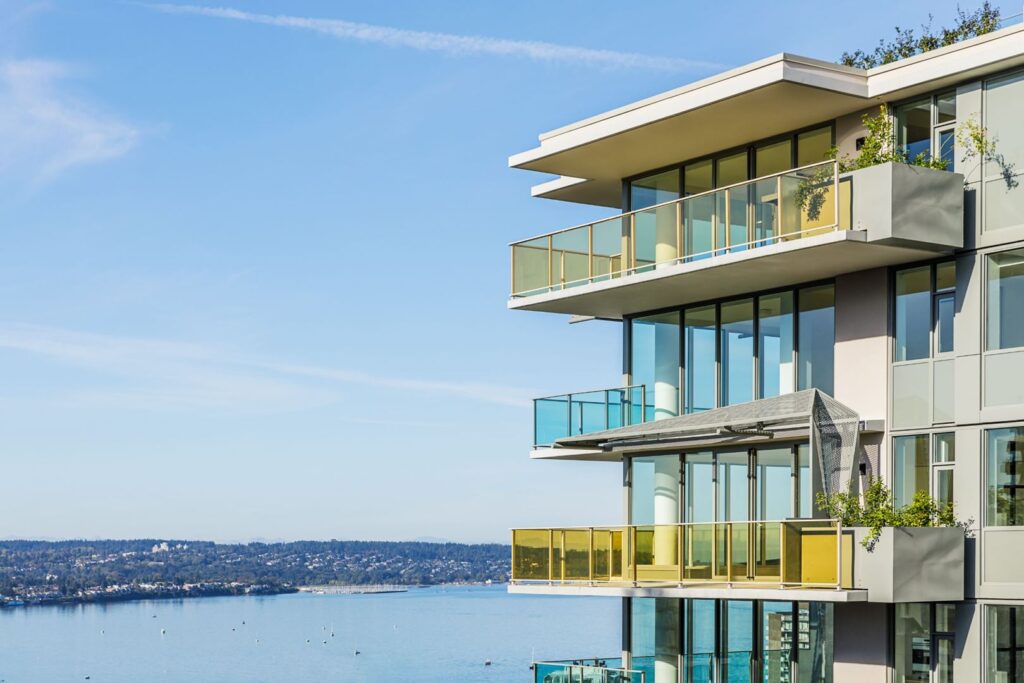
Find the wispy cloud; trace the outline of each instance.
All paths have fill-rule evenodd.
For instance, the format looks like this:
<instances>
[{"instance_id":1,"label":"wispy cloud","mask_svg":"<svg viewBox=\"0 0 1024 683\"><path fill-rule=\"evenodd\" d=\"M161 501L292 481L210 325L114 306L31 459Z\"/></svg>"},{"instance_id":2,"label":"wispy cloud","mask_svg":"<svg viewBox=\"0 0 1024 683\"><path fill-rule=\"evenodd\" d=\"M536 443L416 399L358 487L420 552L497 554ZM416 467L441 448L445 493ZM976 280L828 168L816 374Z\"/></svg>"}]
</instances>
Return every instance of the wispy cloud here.
<instances>
[{"instance_id":1,"label":"wispy cloud","mask_svg":"<svg viewBox=\"0 0 1024 683\"><path fill-rule=\"evenodd\" d=\"M298 409L333 402L344 396L344 389L356 386L380 390L399 390L427 396L457 398L520 407L527 404L527 393L523 389L480 382L460 382L390 376L324 366L292 363L229 351L205 344L101 334L25 324L0 324L0 351L27 353L66 365L97 372L111 380L100 386L66 392L65 397L93 404L127 405L145 409L203 408L266 411Z\"/></svg>"},{"instance_id":2,"label":"wispy cloud","mask_svg":"<svg viewBox=\"0 0 1024 683\"><path fill-rule=\"evenodd\" d=\"M140 134L133 126L66 91L65 84L75 71L65 63L45 60L0 60L0 140L0 174L29 180L34 183L46 183L71 167L105 161L126 154L136 143Z\"/></svg>"},{"instance_id":3,"label":"wispy cloud","mask_svg":"<svg viewBox=\"0 0 1024 683\"><path fill-rule=\"evenodd\" d=\"M593 49L538 41L518 40L493 37L420 31L334 19L256 13L224 7L210 7L165 3L154 3L146 6L165 13L199 15L265 25L311 31L342 39L456 55L490 55L526 58L541 61L570 63L589 66L677 71L687 71L720 68L720 65L704 61L657 56L603 49Z\"/></svg>"}]
</instances>

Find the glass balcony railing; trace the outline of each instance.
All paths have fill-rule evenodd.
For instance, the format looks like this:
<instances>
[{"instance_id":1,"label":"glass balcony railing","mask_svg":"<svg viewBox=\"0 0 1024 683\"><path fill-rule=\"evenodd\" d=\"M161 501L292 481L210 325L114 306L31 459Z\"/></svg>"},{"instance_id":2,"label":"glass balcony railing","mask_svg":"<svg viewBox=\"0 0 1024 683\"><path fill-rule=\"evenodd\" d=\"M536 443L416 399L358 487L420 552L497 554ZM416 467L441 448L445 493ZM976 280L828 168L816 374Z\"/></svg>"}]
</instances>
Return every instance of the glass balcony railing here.
<instances>
[{"instance_id":1,"label":"glass balcony railing","mask_svg":"<svg viewBox=\"0 0 1024 683\"><path fill-rule=\"evenodd\" d=\"M850 191L846 183L840 183L837 162L827 161L687 197L511 244L512 297L524 297L648 271L660 266L699 260L850 228Z\"/></svg>"},{"instance_id":2,"label":"glass balcony railing","mask_svg":"<svg viewBox=\"0 0 1024 683\"><path fill-rule=\"evenodd\" d=\"M809 588L848 588L852 586L853 562L853 539L836 520L807 520L729 522L574 528L514 529L512 543L512 581L557 584L679 585L716 583Z\"/></svg>"},{"instance_id":3,"label":"glass balcony railing","mask_svg":"<svg viewBox=\"0 0 1024 683\"><path fill-rule=\"evenodd\" d=\"M653 683L653 676L648 676L643 670L623 668L621 658L609 658L605 659L590 659L547 662L537 662L533 663L534 683Z\"/></svg>"},{"instance_id":4,"label":"glass balcony railing","mask_svg":"<svg viewBox=\"0 0 1024 683\"><path fill-rule=\"evenodd\" d=\"M647 404L646 388L643 384L625 387L596 390L534 399L534 443L537 447L550 445L558 439L573 435L581 435L639 423L654 419L654 406Z\"/></svg>"}]
</instances>

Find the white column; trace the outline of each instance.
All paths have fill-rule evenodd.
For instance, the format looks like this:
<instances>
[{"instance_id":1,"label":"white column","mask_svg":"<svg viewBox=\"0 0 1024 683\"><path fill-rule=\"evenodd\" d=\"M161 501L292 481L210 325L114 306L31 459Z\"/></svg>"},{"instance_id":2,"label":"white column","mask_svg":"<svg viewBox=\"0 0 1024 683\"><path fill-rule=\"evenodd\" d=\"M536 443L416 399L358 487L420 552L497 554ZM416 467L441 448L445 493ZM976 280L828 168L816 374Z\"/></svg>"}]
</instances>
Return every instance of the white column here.
<instances>
[{"instance_id":1,"label":"white column","mask_svg":"<svg viewBox=\"0 0 1024 683\"><path fill-rule=\"evenodd\" d=\"M678 384L679 380L678 341L679 328L673 325L663 324L656 324L655 328L654 393L655 420L676 416L678 412Z\"/></svg>"},{"instance_id":2,"label":"white column","mask_svg":"<svg viewBox=\"0 0 1024 683\"><path fill-rule=\"evenodd\" d=\"M675 204L655 209L655 258L657 264L669 265L677 256L676 206Z\"/></svg>"},{"instance_id":3,"label":"white column","mask_svg":"<svg viewBox=\"0 0 1024 683\"><path fill-rule=\"evenodd\" d=\"M671 526L679 523L679 461L677 457L663 456L655 459L654 487L654 521L656 526L654 537L654 561L656 565L675 570L678 566L678 527ZM657 598L655 609L655 681L651 683L676 682L678 673L678 656L680 641L679 626L679 599Z\"/></svg>"}]
</instances>

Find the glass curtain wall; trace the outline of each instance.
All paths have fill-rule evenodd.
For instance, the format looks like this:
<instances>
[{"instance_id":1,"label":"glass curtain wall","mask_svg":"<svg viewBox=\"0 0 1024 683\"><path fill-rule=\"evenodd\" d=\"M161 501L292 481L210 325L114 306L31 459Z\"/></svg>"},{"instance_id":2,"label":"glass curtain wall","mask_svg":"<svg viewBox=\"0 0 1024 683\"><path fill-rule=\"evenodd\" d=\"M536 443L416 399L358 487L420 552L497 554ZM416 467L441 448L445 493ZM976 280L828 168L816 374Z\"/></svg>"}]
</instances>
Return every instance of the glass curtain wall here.
<instances>
[{"instance_id":1,"label":"glass curtain wall","mask_svg":"<svg viewBox=\"0 0 1024 683\"><path fill-rule=\"evenodd\" d=\"M896 272L895 334L896 344L895 360L899 362L930 357L931 305L931 270L930 265Z\"/></svg>"},{"instance_id":2,"label":"glass curtain wall","mask_svg":"<svg viewBox=\"0 0 1024 683\"><path fill-rule=\"evenodd\" d=\"M645 414L648 421L679 415L679 381L680 365L679 360L680 336L678 311L632 319L630 330L630 368L631 384L645 386Z\"/></svg>"},{"instance_id":3,"label":"glass curtain wall","mask_svg":"<svg viewBox=\"0 0 1024 683\"><path fill-rule=\"evenodd\" d=\"M758 342L759 356L758 373L759 385L758 398L772 397L790 393L794 390L793 292L780 292L782 293L761 296L758 300Z\"/></svg>"},{"instance_id":4,"label":"glass curtain wall","mask_svg":"<svg viewBox=\"0 0 1024 683\"><path fill-rule=\"evenodd\" d=\"M637 211L633 216L634 244L636 261L638 265L670 262L679 255L677 248L677 209L675 205L660 206L664 203L680 198L680 169L673 169L630 182L630 210ZM642 210L656 205L660 205L649 210Z\"/></svg>"},{"instance_id":5,"label":"glass curtain wall","mask_svg":"<svg viewBox=\"0 0 1024 683\"><path fill-rule=\"evenodd\" d=\"M720 328L721 350L721 405L726 406L753 401L754 377L754 320L753 299L745 299L721 304L721 324Z\"/></svg>"},{"instance_id":6,"label":"glass curtain wall","mask_svg":"<svg viewBox=\"0 0 1024 683\"><path fill-rule=\"evenodd\" d=\"M687 309L684 314L685 383L686 389L684 408L686 413L697 413L717 407L717 354L716 350L717 338L717 318L716 307L712 305L699 308Z\"/></svg>"},{"instance_id":7,"label":"glass curtain wall","mask_svg":"<svg viewBox=\"0 0 1024 683\"><path fill-rule=\"evenodd\" d=\"M834 288L831 284L801 289L798 294L798 327L799 331L798 348L798 371L797 386L798 390L816 388L831 396L834 392L835 301Z\"/></svg>"},{"instance_id":8,"label":"glass curtain wall","mask_svg":"<svg viewBox=\"0 0 1024 683\"><path fill-rule=\"evenodd\" d=\"M812 388L833 394L835 329L834 286L827 284L689 308L684 310L631 319L630 361L631 383L646 385L648 420L671 416L680 411L689 414ZM682 368L678 367L680 322L682 326ZM678 390L681 373L683 390Z\"/></svg>"}]
</instances>

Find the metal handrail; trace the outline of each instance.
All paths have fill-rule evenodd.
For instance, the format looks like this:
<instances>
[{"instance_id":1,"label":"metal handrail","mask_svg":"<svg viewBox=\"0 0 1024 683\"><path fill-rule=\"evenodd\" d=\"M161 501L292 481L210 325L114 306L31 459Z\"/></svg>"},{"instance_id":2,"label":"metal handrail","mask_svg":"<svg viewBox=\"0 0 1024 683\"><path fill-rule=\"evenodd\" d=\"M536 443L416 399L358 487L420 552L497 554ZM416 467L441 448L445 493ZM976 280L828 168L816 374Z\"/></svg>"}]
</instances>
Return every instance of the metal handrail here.
<instances>
[{"instance_id":1,"label":"metal handrail","mask_svg":"<svg viewBox=\"0 0 1024 683\"><path fill-rule=\"evenodd\" d=\"M627 276L658 266L672 265L797 239L812 233L816 234L841 229L842 221L840 207L840 170L838 161L833 160L804 166L706 191L617 215L511 243L512 269L511 298L517 298L552 291L563 291L576 285ZM749 189L765 182L775 182L780 212L782 208L782 178L807 170L831 167L831 178L820 178L822 184L831 185L834 215L832 223L795 231L784 232L781 213L775 214L770 235L756 236L756 219L749 212L743 224L751 239L735 243L730 242L730 227L726 227L724 244L720 244L722 236L718 218L713 218L711 226L711 249L685 254L684 232L689 235L689 219L682 218L686 202L717 194L728 198L730 191L740 188ZM637 257L636 215L675 206L675 256L661 260L640 261ZM546 254L548 263L544 280L536 286L518 286L516 280L517 250L529 250ZM601 224L618 220L622 243L618 252L606 254L594 252L594 237ZM556 248L553 241L561 234L581 230L586 231L579 236L587 241L585 249ZM564 259L568 256L586 258L586 276L566 280ZM608 272L595 272L595 259L608 262ZM725 223L731 226L731 210L728 201L725 208ZM557 281L552 270L554 259L561 259ZM746 211L750 212L752 206L748 201ZM804 180L816 180L813 174ZM535 241L544 242L537 245L529 245ZM617 261L619 269L611 269ZM713 211L711 216L718 216L718 211Z\"/></svg>"},{"instance_id":2,"label":"metal handrail","mask_svg":"<svg viewBox=\"0 0 1024 683\"><path fill-rule=\"evenodd\" d=\"M549 400L559 398L606 391L628 391L628 390L645 388L645 384L636 384L617 387L606 387L560 394L534 398L533 401Z\"/></svg>"},{"instance_id":3,"label":"metal handrail","mask_svg":"<svg viewBox=\"0 0 1024 683\"><path fill-rule=\"evenodd\" d=\"M734 524L754 524L831 523L841 526L841 520L837 518L787 518L789 519L753 520L735 520L677 523L622 524L546 527L515 527L509 530L514 531L545 531L554 529L560 531L607 530L623 530L633 528L666 527L685 527Z\"/></svg>"},{"instance_id":4,"label":"metal handrail","mask_svg":"<svg viewBox=\"0 0 1024 683\"><path fill-rule=\"evenodd\" d=\"M690 194L686 196L607 217L585 222L569 227L510 242L507 246L517 246L538 239L555 235L607 221L623 218L696 199L749 184L795 173L820 166L832 165L836 168L838 176L838 162L829 160L806 165L773 174L758 177L719 187L699 193Z\"/></svg>"}]
</instances>

